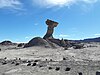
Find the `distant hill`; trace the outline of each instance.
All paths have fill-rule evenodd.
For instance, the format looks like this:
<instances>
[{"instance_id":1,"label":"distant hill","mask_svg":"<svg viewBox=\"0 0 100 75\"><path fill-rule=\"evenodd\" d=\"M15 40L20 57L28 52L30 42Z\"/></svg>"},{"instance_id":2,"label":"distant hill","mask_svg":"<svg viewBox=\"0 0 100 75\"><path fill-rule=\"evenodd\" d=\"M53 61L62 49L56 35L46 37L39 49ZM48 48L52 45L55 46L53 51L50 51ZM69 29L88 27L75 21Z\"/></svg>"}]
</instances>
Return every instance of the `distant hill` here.
<instances>
[{"instance_id":1,"label":"distant hill","mask_svg":"<svg viewBox=\"0 0 100 75\"><path fill-rule=\"evenodd\" d=\"M100 37L96 37L98 38L90 38L82 40L75 40L73 41L80 42L100 42Z\"/></svg>"},{"instance_id":2,"label":"distant hill","mask_svg":"<svg viewBox=\"0 0 100 75\"><path fill-rule=\"evenodd\" d=\"M0 42L0 45L17 45L17 43L14 43L8 40Z\"/></svg>"}]
</instances>

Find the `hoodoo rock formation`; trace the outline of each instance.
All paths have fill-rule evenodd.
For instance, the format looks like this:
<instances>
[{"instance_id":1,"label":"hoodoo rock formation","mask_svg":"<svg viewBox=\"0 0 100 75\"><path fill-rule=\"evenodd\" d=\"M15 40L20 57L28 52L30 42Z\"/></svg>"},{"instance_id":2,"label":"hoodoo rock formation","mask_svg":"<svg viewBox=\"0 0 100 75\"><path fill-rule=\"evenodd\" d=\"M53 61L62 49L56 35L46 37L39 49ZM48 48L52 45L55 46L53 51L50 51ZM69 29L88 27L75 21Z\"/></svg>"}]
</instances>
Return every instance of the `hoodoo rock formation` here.
<instances>
[{"instance_id":1,"label":"hoodoo rock formation","mask_svg":"<svg viewBox=\"0 0 100 75\"><path fill-rule=\"evenodd\" d=\"M44 37L43 38L39 37L36 37L31 40L26 44L25 45L24 47L30 47L35 46L39 46L51 48L58 48L59 46L54 42L50 41L50 39L55 39L53 37L54 27L55 27L59 24L56 22L48 19L47 18L46 23L48 26L47 32L46 33Z\"/></svg>"},{"instance_id":2,"label":"hoodoo rock formation","mask_svg":"<svg viewBox=\"0 0 100 75\"><path fill-rule=\"evenodd\" d=\"M47 30L47 31L44 37L42 38L45 39L53 39L53 35L52 35L54 31L54 27L57 27L58 23L59 22L57 22L47 19L46 23L48 27Z\"/></svg>"},{"instance_id":3,"label":"hoodoo rock formation","mask_svg":"<svg viewBox=\"0 0 100 75\"><path fill-rule=\"evenodd\" d=\"M62 39L62 40L57 39L53 38L53 36L54 28L58 26L57 25L60 23L47 19L46 21L47 27L48 25L47 31L44 37L43 38L39 37L36 37L32 39L26 44L24 45L24 49L26 47L39 46L45 47L48 48L55 48L64 47L65 49L69 49L67 48L72 46L71 45L69 41L67 40ZM79 47L79 46L78 45L78 47Z\"/></svg>"},{"instance_id":4,"label":"hoodoo rock formation","mask_svg":"<svg viewBox=\"0 0 100 75\"><path fill-rule=\"evenodd\" d=\"M66 46L66 42L63 40L64 41L57 39L53 38L54 27L57 27L58 24L59 23L48 19L46 21L47 27L48 25L47 31L44 37L43 38L39 37L36 37L32 39L26 44L25 45L24 47L29 47L36 46L40 46L50 48L54 48L65 47Z\"/></svg>"}]
</instances>

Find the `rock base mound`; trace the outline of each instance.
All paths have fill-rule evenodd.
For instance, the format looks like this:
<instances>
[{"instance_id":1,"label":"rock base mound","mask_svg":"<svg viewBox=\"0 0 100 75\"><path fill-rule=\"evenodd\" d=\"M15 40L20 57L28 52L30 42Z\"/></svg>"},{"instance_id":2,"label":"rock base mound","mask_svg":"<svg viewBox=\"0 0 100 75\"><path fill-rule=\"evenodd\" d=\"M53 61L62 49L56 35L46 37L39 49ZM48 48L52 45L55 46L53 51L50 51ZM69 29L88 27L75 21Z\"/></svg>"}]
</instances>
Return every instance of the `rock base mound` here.
<instances>
[{"instance_id":1,"label":"rock base mound","mask_svg":"<svg viewBox=\"0 0 100 75\"><path fill-rule=\"evenodd\" d=\"M59 46L53 43L48 40L46 40L40 37L36 37L34 38L27 43L24 47L24 48L28 47L37 46L49 48L55 48L59 47Z\"/></svg>"}]
</instances>

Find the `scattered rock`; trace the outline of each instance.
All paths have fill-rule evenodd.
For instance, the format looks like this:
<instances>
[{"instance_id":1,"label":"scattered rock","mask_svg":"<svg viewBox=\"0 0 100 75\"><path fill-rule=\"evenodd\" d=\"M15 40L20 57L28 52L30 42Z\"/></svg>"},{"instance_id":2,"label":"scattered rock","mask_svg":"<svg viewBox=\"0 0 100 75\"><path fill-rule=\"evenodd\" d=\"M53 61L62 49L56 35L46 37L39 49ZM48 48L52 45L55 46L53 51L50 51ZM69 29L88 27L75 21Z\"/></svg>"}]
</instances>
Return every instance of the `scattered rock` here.
<instances>
[{"instance_id":1,"label":"scattered rock","mask_svg":"<svg viewBox=\"0 0 100 75\"><path fill-rule=\"evenodd\" d=\"M17 59L20 60L21 60L21 58Z\"/></svg>"},{"instance_id":2,"label":"scattered rock","mask_svg":"<svg viewBox=\"0 0 100 75\"><path fill-rule=\"evenodd\" d=\"M63 57L63 60L65 60L67 59Z\"/></svg>"},{"instance_id":3,"label":"scattered rock","mask_svg":"<svg viewBox=\"0 0 100 75\"><path fill-rule=\"evenodd\" d=\"M43 65L39 65L39 67L43 67Z\"/></svg>"},{"instance_id":4,"label":"scattered rock","mask_svg":"<svg viewBox=\"0 0 100 75\"><path fill-rule=\"evenodd\" d=\"M79 75L82 75L82 72L79 72Z\"/></svg>"},{"instance_id":5,"label":"scattered rock","mask_svg":"<svg viewBox=\"0 0 100 75\"><path fill-rule=\"evenodd\" d=\"M21 63L17 62L16 62L15 66L19 65Z\"/></svg>"},{"instance_id":6,"label":"scattered rock","mask_svg":"<svg viewBox=\"0 0 100 75\"><path fill-rule=\"evenodd\" d=\"M7 58L8 57L3 58L6 60Z\"/></svg>"},{"instance_id":7,"label":"scattered rock","mask_svg":"<svg viewBox=\"0 0 100 75\"><path fill-rule=\"evenodd\" d=\"M14 60L13 62L12 60L11 64L15 64Z\"/></svg>"},{"instance_id":8,"label":"scattered rock","mask_svg":"<svg viewBox=\"0 0 100 75\"><path fill-rule=\"evenodd\" d=\"M48 67L49 70L53 69L51 68L53 67Z\"/></svg>"},{"instance_id":9,"label":"scattered rock","mask_svg":"<svg viewBox=\"0 0 100 75\"><path fill-rule=\"evenodd\" d=\"M19 43L17 47L24 47L25 44L24 43L20 43L20 45Z\"/></svg>"},{"instance_id":10,"label":"scattered rock","mask_svg":"<svg viewBox=\"0 0 100 75\"><path fill-rule=\"evenodd\" d=\"M60 67L56 67L56 69L54 70L59 71L60 69Z\"/></svg>"},{"instance_id":11,"label":"scattered rock","mask_svg":"<svg viewBox=\"0 0 100 75\"><path fill-rule=\"evenodd\" d=\"M50 59L50 62L54 60Z\"/></svg>"},{"instance_id":12,"label":"scattered rock","mask_svg":"<svg viewBox=\"0 0 100 75\"><path fill-rule=\"evenodd\" d=\"M27 66L31 66L31 63L28 63Z\"/></svg>"},{"instance_id":13,"label":"scattered rock","mask_svg":"<svg viewBox=\"0 0 100 75\"><path fill-rule=\"evenodd\" d=\"M72 47L75 49L80 49L84 48L84 44L76 44Z\"/></svg>"},{"instance_id":14,"label":"scattered rock","mask_svg":"<svg viewBox=\"0 0 100 75\"><path fill-rule=\"evenodd\" d=\"M71 68L66 68L65 71L70 71Z\"/></svg>"},{"instance_id":15,"label":"scattered rock","mask_svg":"<svg viewBox=\"0 0 100 75\"><path fill-rule=\"evenodd\" d=\"M36 66L38 64L34 63L33 62L32 66Z\"/></svg>"},{"instance_id":16,"label":"scattered rock","mask_svg":"<svg viewBox=\"0 0 100 75\"><path fill-rule=\"evenodd\" d=\"M62 47L66 47L66 43L62 37L61 43L60 41Z\"/></svg>"},{"instance_id":17,"label":"scattered rock","mask_svg":"<svg viewBox=\"0 0 100 75\"><path fill-rule=\"evenodd\" d=\"M64 50L68 50L68 47L64 47Z\"/></svg>"},{"instance_id":18,"label":"scattered rock","mask_svg":"<svg viewBox=\"0 0 100 75\"><path fill-rule=\"evenodd\" d=\"M46 58L45 61L48 61Z\"/></svg>"},{"instance_id":19,"label":"scattered rock","mask_svg":"<svg viewBox=\"0 0 100 75\"><path fill-rule=\"evenodd\" d=\"M37 62L41 60L39 60L34 60L34 62Z\"/></svg>"},{"instance_id":20,"label":"scattered rock","mask_svg":"<svg viewBox=\"0 0 100 75\"><path fill-rule=\"evenodd\" d=\"M27 60L22 60L23 63L27 63Z\"/></svg>"},{"instance_id":21,"label":"scattered rock","mask_svg":"<svg viewBox=\"0 0 100 75\"><path fill-rule=\"evenodd\" d=\"M3 61L2 64L3 65L7 64L7 62L5 61Z\"/></svg>"},{"instance_id":22,"label":"scattered rock","mask_svg":"<svg viewBox=\"0 0 100 75\"><path fill-rule=\"evenodd\" d=\"M29 63L31 63L31 60L26 61Z\"/></svg>"}]
</instances>

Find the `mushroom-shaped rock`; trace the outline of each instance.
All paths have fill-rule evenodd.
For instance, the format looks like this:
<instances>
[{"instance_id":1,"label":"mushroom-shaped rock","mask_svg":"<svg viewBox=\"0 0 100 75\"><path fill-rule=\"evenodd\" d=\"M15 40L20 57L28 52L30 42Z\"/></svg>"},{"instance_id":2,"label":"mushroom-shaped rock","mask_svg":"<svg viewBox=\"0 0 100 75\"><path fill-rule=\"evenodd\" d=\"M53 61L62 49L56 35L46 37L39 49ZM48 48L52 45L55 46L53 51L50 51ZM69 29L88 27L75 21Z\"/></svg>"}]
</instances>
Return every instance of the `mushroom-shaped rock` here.
<instances>
[{"instance_id":1,"label":"mushroom-shaped rock","mask_svg":"<svg viewBox=\"0 0 100 75\"><path fill-rule=\"evenodd\" d=\"M54 27L57 27L58 23L59 22L57 22L47 19L46 23L48 27L47 30L47 31L44 37L42 38L47 39L53 39L53 35L52 35L54 31Z\"/></svg>"}]
</instances>

